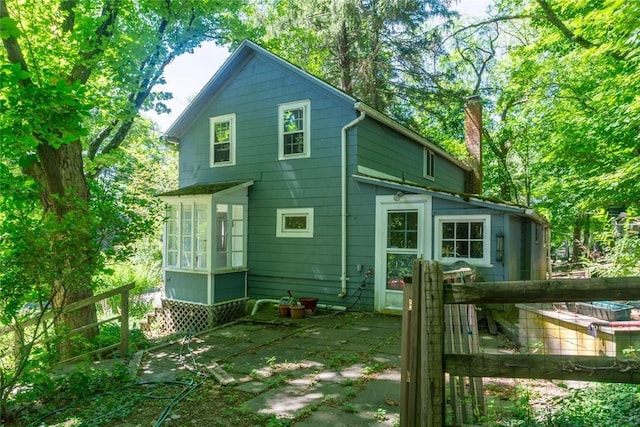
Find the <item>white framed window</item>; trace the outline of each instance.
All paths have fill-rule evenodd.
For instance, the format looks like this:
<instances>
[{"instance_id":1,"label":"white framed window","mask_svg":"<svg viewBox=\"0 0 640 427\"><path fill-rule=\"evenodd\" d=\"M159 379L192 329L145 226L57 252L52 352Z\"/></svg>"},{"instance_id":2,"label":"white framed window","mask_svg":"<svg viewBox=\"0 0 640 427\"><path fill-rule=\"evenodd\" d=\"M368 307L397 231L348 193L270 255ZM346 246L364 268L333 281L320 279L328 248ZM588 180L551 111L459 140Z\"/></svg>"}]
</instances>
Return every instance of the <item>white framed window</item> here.
<instances>
[{"instance_id":1,"label":"white framed window","mask_svg":"<svg viewBox=\"0 0 640 427\"><path fill-rule=\"evenodd\" d=\"M435 153L431 150L425 147L423 151L423 174L424 178L430 179L434 180L435 166Z\"/></svg>"},{"instance_id":2,"label":"white framed window","mask_svg":"<svg viewBox=\"0 0 640 427\"><path fill-rule=\"evenodd\" d=\"M208 205L194 202L182 202L184 203L169 204L167 208L167 219L165 233L166 238L165 247L165 267L184 270L206 270L208 266L207 240L208 232Z\"/></svg>"},{"instance_id":3,"label":"white framed window","mask_svg":"<svg viewBox=\"0 0 640 427\"><path fill-rule=\"evenodd\" d=\"M246 266L245 245L245 205L218 203L216 207L216 269L242 268Z\"/></svg>"},{"instance_id":4,"label":"white framed window","mask_svg":"<svg viewBox=\"0 0 640 427\"><path fill-rule=\"evenodd\" d=\"M305 100L296 102L279 105L278 114L279 138L279 160L294 158L310 158L310 100Z\"/></svg>"},{"instance_id":5,"label":"white framed window","mask_svg":"<svg viewBox=\"0 0 640 427\"><path fill-rule=\"evenodd\" d=\"M236 132L235 126L236 120L234 113L210 118L210 167L229 166L235 164Z\"/></svg>"},{"instance_id":6,"label":"white framed window","mask_svg":"<svg viewBox=\"0 0 640 427\"><path fill-rule=\"evenodd\" d=\"M290 208L288 209L277 209L277 221L276 237L309 238L313 238L314 228L314 208Z\"/></svg>"},{"instance_id":7,"label":"white framed window","mask_svg":"<svg viewBox=\"0 0 640 427\"><path fill-rule=\"evenodd\" d=\"M444 262L464 261L474 265L490 265L490 237L491 233L490 226L490 215L444 215L435 217L435 258Z\"/></svg>"}]
</instances>

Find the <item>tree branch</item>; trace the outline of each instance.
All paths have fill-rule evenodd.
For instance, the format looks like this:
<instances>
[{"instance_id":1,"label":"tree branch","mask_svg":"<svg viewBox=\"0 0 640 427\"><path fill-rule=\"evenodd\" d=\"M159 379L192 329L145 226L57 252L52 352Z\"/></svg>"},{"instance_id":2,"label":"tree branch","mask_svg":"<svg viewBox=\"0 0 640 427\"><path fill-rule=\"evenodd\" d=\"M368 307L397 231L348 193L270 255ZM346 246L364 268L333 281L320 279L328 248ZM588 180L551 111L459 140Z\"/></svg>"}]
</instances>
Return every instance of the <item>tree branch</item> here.
<instances>
[{"instance_id":1,"label":"tree branch","mask_svg":"<svg viewBox=\"0 0 640 427\"><path fill-rule=\"evenodd\" d=\"M552 9L550 5L544 0L536 0L544 12L546 20L559 29L562 34L568 39L587 49L595 47L597 46L580 36L575 35L560 19L555 13Z\"/></svg>"},{"instance_id":2,"label":"tree branch","mask_svg":"<svg viewBox=\"0 0 640 427\"><path fill-rule=\"evenodd\" d=\"M28 72L29 71L21 48L17 38L14 34L11 34L7 37L2 39L5 48L7 52L7 59L13 64L19 64L22 71ZM6 4L6 0L0 0L0 19L6 19L16 22L10 16ZM27 76L19 78L19 83L21 86L25 86L32 83L32 82L29 76L25 74Z\"/></svg>"},{"instance_id":3,"label":"tree branch","mask_svg":"<svg viewBox=\"0 0 640 427\"><path fill-rule=\"evenodd\" d=\"M566 38L584 48L588 49L600 46L599 45L591 42L580 36L572 32L555 13L548 2L545 0L536 0L544 12L545 14L545 19L557 28ZM620 52L612 51L611 50L610 55L617 60L625 60L624 56Z\"/></svg>"},{"instance_id":4,"label":"tree branch","mask_svg":"<svg viewBox=\"0 0 640 427\"><path fill-rule=\"evenodd\" d=\"M120 0L107 0L101 12L102 24L95 30L95 39L88 42L88 46L95 46L91 51L80 52L80 58L71 71L69 78L70 82L78 81L82 83L86 83L92 71L91 64L96 57L104 52L103 44L105 40L113 36L114 26L118 11Z\"/></svg>"}]
</instances>

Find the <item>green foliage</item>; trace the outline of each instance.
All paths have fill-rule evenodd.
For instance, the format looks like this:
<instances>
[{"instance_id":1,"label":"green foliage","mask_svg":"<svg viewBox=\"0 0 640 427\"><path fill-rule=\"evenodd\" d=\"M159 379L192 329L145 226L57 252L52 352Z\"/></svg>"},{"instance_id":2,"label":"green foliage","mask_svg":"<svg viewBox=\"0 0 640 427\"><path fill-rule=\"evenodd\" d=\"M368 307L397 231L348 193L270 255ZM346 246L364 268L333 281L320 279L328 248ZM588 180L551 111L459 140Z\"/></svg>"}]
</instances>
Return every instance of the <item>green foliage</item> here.
<instances>
[{"instance_id":1,"label":"green foliage","mask_svg":"<svg viewBox=\"0 0 640 427\"><path fill-rule=\"evenodd\" d=\"M637 231L631 229L631 221L637 220L637 211L629 209L624 219L616 223L613 218L604 211L594 217L594 221L598 226L592 237L594 244L597 249L590 253L591 257L584 260L595 276L604 277L640 277L640 237Z\"/></svg>"},{"instance_id":2,"label":"green foliage","mask_svg":"<svg viewBox=\"0 0 640 427\"><path fill-rule=\"evenodd\" d=\"M569 396L564 398L560 401L554 403L544 425L551 427L559 426L588 427L610 426L629 427L640 425L640 386L630 384L598 384L582 389L572 390Z\"/></svg>"}]
</instances>

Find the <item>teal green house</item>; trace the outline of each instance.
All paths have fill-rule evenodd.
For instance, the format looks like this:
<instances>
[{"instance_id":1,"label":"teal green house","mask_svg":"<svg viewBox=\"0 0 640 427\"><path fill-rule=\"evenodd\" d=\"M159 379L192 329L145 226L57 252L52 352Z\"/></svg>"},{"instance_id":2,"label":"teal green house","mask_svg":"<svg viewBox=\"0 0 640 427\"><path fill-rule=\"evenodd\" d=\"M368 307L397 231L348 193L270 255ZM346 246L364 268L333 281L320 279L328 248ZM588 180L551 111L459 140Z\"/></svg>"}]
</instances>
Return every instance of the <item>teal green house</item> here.
<instances>
[{"instance_id":1,"label":"teal green house","mask_svg":"<svg viewBox=\"0 0 640 427\"><path fill-rule=\"evenodd\" d=\"M290 293L295 297L318 297L320 304L370 311L397 312L402 308L403 276L411 275L413 259L419 258L440 260L446 264L472 266L487 281L538 279L548 275L548 223L531 209L478 196L478 162L475 168L457 159L433 143L363 103L249 41L243 41L165 134L179 149L179 188L159 196L168 205L164 234L164 300L208 307L254 300L278 300ZM479 145L480 130L469 125Z\"/></svg>"}]
</instances>

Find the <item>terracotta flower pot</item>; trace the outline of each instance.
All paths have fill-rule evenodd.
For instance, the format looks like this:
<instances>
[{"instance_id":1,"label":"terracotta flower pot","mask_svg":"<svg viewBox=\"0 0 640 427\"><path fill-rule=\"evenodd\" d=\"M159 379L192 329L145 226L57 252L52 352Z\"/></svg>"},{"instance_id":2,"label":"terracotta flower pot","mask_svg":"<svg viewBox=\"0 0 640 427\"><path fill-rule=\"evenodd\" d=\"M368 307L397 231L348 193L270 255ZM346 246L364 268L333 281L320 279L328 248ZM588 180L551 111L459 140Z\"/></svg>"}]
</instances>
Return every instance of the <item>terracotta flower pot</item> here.
<instances>
[{"instance_id":1,"label":"terracotta flower pot","mask_svg":"<svg viewBox=\"0 0 640 427\"><path fill-rule=\"evenodd\" d=\"M295 319L299 319L304 317L304 306L300 305L291 305L290 308L291 317Z\"/></svg>"},{"instance_id":2,"label":"terracotta flower pot","mask_svg":"<svg viewBox=\"0 0 640 427\"><path fill-rule=\"evenodd\" d=\"M303 298L300 298L299 301L303 306L305 310L305 312L310 312L311 314L315 314L317 308L318 298L312 297L307 297Z\"/></svg>"},{"instance_id":3,"label":"terracotta flower pot","mask_svg":"<svg viewBox=\"0 0 640 427\"><path fill-rule=\"evenodd\" d=\"M280 317L290 317L290 306L288 305L279 305L279 313Z\"/></svg>"}]
</instances>

